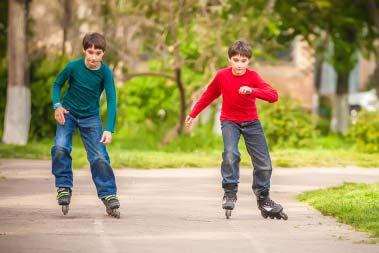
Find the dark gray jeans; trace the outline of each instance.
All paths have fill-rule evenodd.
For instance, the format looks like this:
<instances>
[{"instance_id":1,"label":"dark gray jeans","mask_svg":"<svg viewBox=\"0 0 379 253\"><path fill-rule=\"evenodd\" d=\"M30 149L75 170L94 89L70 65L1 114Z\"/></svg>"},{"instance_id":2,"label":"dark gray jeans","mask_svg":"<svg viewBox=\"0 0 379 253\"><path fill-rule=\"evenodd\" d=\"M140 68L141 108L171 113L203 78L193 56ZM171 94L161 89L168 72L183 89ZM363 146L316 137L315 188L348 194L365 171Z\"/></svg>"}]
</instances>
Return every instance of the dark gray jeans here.
<instances>
[{"instance_id":1,"label":"dark gray jeans","mask_svg":"<svg viewBox=\"0 0 379 253\"><path fill-rule=\"evenodd\" d=\"M224 145L224 150L222 155L223 159L221 166L222 181L222 185L225 191L237 192L239 180L239 172L240 154L238 147L239 140L241 135L244 137L246 148L251 158L254 169L253 172L253 182L252 187L253 191L256 196L267 195L270 189L270 180L272 172L272 166L267 143L266 140L263 129L259 120L241 123L237 123L230 121L223 121L221 124L222 133Z\"/></svg>"}]
</instances>

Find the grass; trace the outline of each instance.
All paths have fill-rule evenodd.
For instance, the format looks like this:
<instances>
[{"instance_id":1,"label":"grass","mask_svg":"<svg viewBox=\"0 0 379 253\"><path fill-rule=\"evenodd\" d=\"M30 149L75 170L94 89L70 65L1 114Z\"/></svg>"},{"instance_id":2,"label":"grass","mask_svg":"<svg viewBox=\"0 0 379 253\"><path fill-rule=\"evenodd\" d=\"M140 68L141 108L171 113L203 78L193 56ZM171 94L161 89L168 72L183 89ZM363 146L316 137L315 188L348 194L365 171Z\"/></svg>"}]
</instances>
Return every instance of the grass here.
<instances>
[{"instance_id":1,"label":"grass","mask_svg":"<svg viewBox=\"0 0 379 253\"><path fill-rule=\"evenodd\" d=\"M344 183L342 186L307 192L298 196L298 199L311 205L320 211L324 215L336 217L339 222L348 224L361 231L369 232L374 238L368 242L379 243L379 183L374 184L352 183Z\"/></svg>"},{"instance_id":2,"label":"grass","mask_svg":"<svg viewBox=\"0 0 379 253\"><path fill-rule=\"evenodd\" d=\"M141 143L133 145L133 142L123 141L118 140L113 143L108 148L112 163L113 168L129 167L136 168L164 168L187 167L219 167L221 160L222 145L221 147L218 142L209 149L188 147L192 150L183 150L184 144L175 152L173 144L167 148L151 147L145 149ZM301 149L289 149L284 148L271 151L271 155L274 167L344 167L348 166L371 167L379 167L379 154L374 154L360 153L353 150L342 141L338 140L333 140L333 136L326 139L321 139L314 143L313 147ZM52 144L52 140L45 140L41 142L33 142L23 146L0 144L0 158L44 159L50 159L50 151ZM73 150L72 155L74 168L80 168L88 166L85 150L79 138L74 138ZM246 167L251 167L251 163L250 158L242 141L240 142L241 160L241 166Z\"/></svg>"},{"instance_id":3,"label":"grass","mask_svg":"<svg viewBox=\"0 0 379 253\"><path fill-rule=\"evenodd\" d=\"M281 150L276 150L271 153L272 158L274 166L283 167L343 167L354 166L370 168L379 168L379 154L373 154L363 153L357 152L351 149L350 150L340 149L333 149L329 150L325 149L283 149Z\"/></svg>"}]
</instances>

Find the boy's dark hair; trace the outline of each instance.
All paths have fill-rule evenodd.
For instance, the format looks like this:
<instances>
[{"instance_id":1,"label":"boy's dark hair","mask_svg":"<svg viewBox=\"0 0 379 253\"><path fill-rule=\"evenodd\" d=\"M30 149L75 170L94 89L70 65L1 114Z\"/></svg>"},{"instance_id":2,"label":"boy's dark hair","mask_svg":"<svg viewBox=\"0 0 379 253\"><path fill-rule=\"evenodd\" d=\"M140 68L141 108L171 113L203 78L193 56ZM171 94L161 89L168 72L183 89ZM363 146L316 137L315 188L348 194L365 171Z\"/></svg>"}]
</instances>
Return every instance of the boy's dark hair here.
<instances>
[{"instance_id":1,"label":"boy's dark hair","mask_svg":"<svg viewBox=\"0 0 379 253\"><path fill-rule=\"evenodd\" d=\"M105 51L106 47L106 42L105 38L102 34L95 32L93 33L88 33L84 36L82 44L83 44L83 49L85 50L94 46L95 49L100 49L104 51Z\"/></svg>"},{"instance_id":2,"label":"boy's dark hair","mask_svg":"<svg viewBox=\"0 0 379 253\"><path fill-rule=\"evenodd\" d=\"M232 56L239 55L244 56L250 59L252 55L252 51L250 46L246 41L238 40L237 40L230 46L228 50L228 54L229 58L234 57Z\"/></svg>"}]
</instances>

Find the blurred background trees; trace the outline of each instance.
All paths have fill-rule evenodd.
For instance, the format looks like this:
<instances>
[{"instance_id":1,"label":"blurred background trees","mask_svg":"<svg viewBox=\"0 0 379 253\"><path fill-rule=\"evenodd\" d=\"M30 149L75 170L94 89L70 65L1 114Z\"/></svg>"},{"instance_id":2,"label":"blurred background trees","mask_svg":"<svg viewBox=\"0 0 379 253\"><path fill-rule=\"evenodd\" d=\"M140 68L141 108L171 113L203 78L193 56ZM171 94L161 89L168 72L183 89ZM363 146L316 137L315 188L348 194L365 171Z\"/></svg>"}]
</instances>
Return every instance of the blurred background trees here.
<instances>
[{"instance_id":1,"label":"blurred background trees","mask_svg":"<svg viewBox=\"0 0 379 253\"><path fill-rule=\"evenodd\" d=\"M108 43L105 60L114 71L118 94L117 137L126 141L158 145L174 145L171 143L186 143L201 148L201 144L193 141L195 137L217 139L219 100L200 116L197 127L190 134L183 129L184 117L218 69L227 66L227 47L237 39L245 39L251 43L253 50L252 68L257 70L270 84L279 90L282 99L276 104L269 105L259 102L261 117L271 146L304 146L318 136L336 132L345 136L352 124L351 109L360 110L366 108L361 104L352 104L349 100L350 94L373 88L378 89L378 10L379 2L375 0L354 1L350 2L322 0L303 1L285 0L249 0L233 1L229 0L131 1L121 0L95 1L62 0L50 1L26 1L10 0L1 2L0 33L0 129L4 142L23 144L30 140L50 139L54 134L54 122L50 99L51 85L56 75L68 61L81 56L81 40L86 32L98 31L105 35ZM28 92L14 91L14 87L20 87L29 92L31 97L28 102ZM102 116L107 112L102 103ZM204 146L214 143L204 141ZM16 30L20 35L13 35ZM14 29L15 21L18 29Z\"/></svg>"}]
</instances>

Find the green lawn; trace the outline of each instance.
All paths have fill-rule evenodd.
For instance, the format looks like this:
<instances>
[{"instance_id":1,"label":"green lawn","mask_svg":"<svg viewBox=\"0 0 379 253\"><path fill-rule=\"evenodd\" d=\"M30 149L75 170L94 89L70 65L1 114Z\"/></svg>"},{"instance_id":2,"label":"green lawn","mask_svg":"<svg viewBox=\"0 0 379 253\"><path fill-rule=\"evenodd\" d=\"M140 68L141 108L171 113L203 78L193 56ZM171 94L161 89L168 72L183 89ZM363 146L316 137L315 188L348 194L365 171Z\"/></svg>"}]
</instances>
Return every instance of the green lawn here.
<instances>
[{"instance_id":1,"label":"green lawn","mask_svg":"<svg viewBox=\"0 0 379 253\"><path fill-rule=\"evenodd\" d=\"M140 168L163 168L186 167L216 167L220 166L222 148L218 148L208 151L204 150L198 151L168 151L156 149L152 150L140 150L127 148L117 145L108 146L113 168L125 167ZM339 149L331 149L316 148L312 149L280 149L272 151L271 154L274 167L337 167L350 166L373 167L379 167L379 154L373 154L359 153L352 150L343 148ZM49 140L44 142L30 143L25 146L21 146L0 144L0 158L14 158L37 159L50 159L50 149L52 144ZM72 153L74 168L81 168L87 166L86 154L81 143L77 141L74 145ZM241 165L247 167L251 166L250 158L243 146L241 146Z\"/></svg>"},{"instance_id":2,"label":"green lawn","mask_svg":"<svg viewBox=\"0 0 379 253\"><path fill-rule=\"evenodd\" d=\"M307 203L308 203L317 209L324 215L336 217L339 222L345 223L351 225L359 230L369 232L374 238L368 242L379 243L379 183L371 184L344 183L342 186L307 192L298 196L298 199Z\"/></svg>"}]
</instances>

